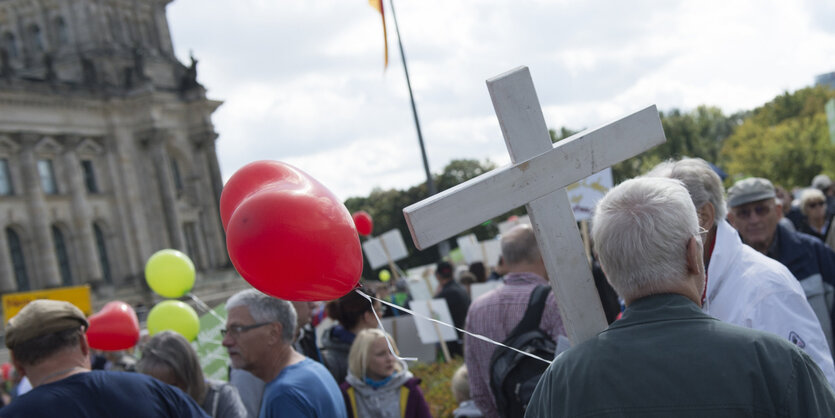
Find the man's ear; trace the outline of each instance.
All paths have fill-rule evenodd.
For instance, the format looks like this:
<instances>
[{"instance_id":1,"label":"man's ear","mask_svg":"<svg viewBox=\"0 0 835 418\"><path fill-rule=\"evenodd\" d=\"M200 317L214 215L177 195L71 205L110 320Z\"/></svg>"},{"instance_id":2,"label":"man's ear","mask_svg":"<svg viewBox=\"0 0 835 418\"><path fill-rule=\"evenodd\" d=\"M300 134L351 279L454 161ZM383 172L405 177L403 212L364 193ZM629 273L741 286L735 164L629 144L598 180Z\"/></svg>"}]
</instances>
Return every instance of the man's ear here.
<instances>
[{"instance_id":1,"label":"man's ear","mask_svg":"<svg viewBox=\"0 0 835 418\"><path fill-rule=\"evenodd\" d=\"M18 372L21 377L26 375L26 371L25 368L22 363L21 363L15 359L14 353L15 352L11 351L10 352L11 361L15 368Z\"/></svg>"},{"instance_id":2,"label":"man's ear","mask_svg":"<svg viewBox=\"0 0 835 418\"><path fill-rule=\"evenodd\" d=\"M711 202L707 202L699 208L697 212L699 223L703 228L709 231L715 224L716 211L714 206Z\"/></svg>"},{"instance_id":3,"label":"man's ear","mask_svg":"<svg viewBox=\"0 0 835 418\"><path fill-rule=\"evenodd\" d=\"M691 237L689 241L688 241L686 254L687 270L689 274L699 274L704 275L703 245L695 237Z\"/></svg>"},{"instance_id":4,"label":"man's ear","mask_svg":"<svg viewBox=\"0 0 835 418\"><path fill-rule=\"evenodd\" d=\"M269 332L270 343L277 343L283 341L282 337L283 331L283 325L279 322L275 322L270 325L270 334Z\"/></svg>"}]
</instances>

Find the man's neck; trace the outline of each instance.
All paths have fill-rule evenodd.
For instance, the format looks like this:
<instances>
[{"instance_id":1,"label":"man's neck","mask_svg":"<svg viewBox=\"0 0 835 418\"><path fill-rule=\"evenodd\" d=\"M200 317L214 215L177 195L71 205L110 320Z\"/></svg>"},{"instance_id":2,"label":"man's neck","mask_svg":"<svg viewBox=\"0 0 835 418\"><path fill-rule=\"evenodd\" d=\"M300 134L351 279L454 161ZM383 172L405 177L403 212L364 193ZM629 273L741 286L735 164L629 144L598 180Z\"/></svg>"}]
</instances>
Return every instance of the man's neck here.
<instances>
[{"instance_id":1,"label":"man's neck","mask_svg":"<svg viewBox=\"0 0 835 418\"><path fill-rule=\"evenodd\" d=\"M90 371L89 362L84 362L84 359L66 352L60 352L55 355L42 361L34 366L29 366L25 368L26 375L28 376L33 388L39 386L57 381L79 373Z\"/></svg>"},{"instance_id":2,"label":"man's neck","mask_svg":"<svg viewBox=\"0 0 835 418\"><path fill-rule=\"evenodd\" d=\"M296 352L292 345L282 343L282 344L276 353L269 359L269 363L263 369L263 371L253 371L255 375L266 383L273 381L284 369L294 364L296 364L304 360L306 357Z\"/></svg>"}]
</instances>

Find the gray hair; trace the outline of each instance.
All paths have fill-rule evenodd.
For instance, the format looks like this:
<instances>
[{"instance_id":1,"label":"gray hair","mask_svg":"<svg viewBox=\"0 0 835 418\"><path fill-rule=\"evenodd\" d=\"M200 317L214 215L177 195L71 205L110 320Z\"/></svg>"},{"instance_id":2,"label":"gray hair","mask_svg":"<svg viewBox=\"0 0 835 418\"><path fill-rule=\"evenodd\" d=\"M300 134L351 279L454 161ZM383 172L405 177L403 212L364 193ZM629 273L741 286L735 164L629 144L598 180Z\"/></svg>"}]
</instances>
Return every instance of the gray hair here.
<instances>
[{"instance_id":1,"label":"gray hair","mask_svg":"<svg viewBox=\"0 0 835 418\"><path fill-rule=\"evenodd\" d=\"M684 158L678 161L668 160L659 164L650 171L644 177L666 177L681 181L688 191L697 210L709 201L715 209L714 225L720 223L727 216L727 208L724 196L724 188L720 178L705 160L698 158Z\"/></svg>"},{"instance_id":2,"label":"gray hair","mask_svg":"<svg viewBox=\"0 0 835 418\"><path fill-rule=\"evenodd\" d=\"M135 366L140 373L151 375L160 370L169 370L182 386L183 390L199 404L204 401L207 389L204 377L197 354L189 342L181 335L172 331L162 331L153 336L142 348L142 356Z\"/></svg>"},{"instance_id":3,"label":"gray hair","mask_svg":"<svg viewBox=\"0 0 835 418\"><path fill-rule=\"evenodd\" d=\"M246 306L249 310L250 314L256 322L279 322L282 326L282 339L288 343L292 343L294 339L297 318L297 314L291 302L273 297L254 289L249 289L238 292L228 299L226 306L227 311L235 307Z\"/></svg>"},{"instance_id":4,"label":"gray hair","mask_svg":"<svg viewBox=\"0 0 835 418\"><path fill-rule=\"evenodd\" d=\"M639 178L625 181L609 191L597 205L593 219L592 232L594 247L610 283L622 298L632 300L648 295L658 293L669 287L670 282L685 282L687 274L686 250L689 239L699 234L699 225L694 205L688 192L678 180L662 178Z\"/></svg>"},{"instance_id":5,"label":"gray hair","mask_svg":"<svg viewBox=\"0 0 835 418\"><path fill-rule=\"evenodd\" d=\"M539 260L541 256L534 232L531 226L527 224L522 224L516 226L501 238L501 252L505 263L511 265L523 262L535 262Z\"/></svg>"}]
</instances>

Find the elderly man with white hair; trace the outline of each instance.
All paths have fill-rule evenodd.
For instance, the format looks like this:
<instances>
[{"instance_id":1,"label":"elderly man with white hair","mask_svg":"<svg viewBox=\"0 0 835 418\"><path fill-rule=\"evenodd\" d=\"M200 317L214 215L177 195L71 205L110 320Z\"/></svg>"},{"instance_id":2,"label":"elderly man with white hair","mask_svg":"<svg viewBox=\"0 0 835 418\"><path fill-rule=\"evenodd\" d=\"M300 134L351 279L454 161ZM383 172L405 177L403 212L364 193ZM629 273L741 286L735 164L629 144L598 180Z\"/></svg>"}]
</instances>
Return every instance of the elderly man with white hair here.
<instances>
[{"instance_id":1,"label":"elderly man with white hair","mask_svg":"<svg viewBox=\"0 0 835 418\"><path fill-rule=\"evenodd\" d=\"M745 327L771 332L794 343L805 351L818 365L826 376L829 383L835 387L835 367L830 349L831 339L831 328L828 313L824 308L822 316L818 317L809 302L801 284L785 266L744 244L736 230L725 220L727 212L721 180L705 160L693 158L685 158L678 161L666 161L655 167L647 176L672 178L681 181L687 189L696 208L700 226L707 232L704 238L704 261L706 268L706 284L702 299L702 307L705 312L726 322Z\"/></svg>"},{"instance_id":2,"label":"elderly man with white hair","mask_svg":"<svg viewBox=\"0 0 835 418\"><path fill-rule=\"evenodd\" d=\"M677 180L662 178L640 178L627 181L614 188L599 202L594 216L592 233L596 252L609 281L627 305L622 318L598 335L558 356L542 377L528 406L527 417L575 416L618 417L672 416L679 417L725 416L792 416L815 417L835 416L835 395L818 366L797 346L772 334L725 323L704 313L700 308L705 281L702 236L695 207L686 188Z\"/></svg>"},{"instance_id":3,"label":"elderly man with white hair","mask_svg":"<svg viewBox=\"0 0 835 418\"><path fill-rule=\"evenodd\" d=\"M231 364L234 368L246 370L265 382L259 418L282 417L323 417L346 418L347 414L341 392L332 376L324 366L295 351L293 344L297 322L297 314L291 302L271 297L252 288L237 293L228 299L226 306L228 312L225 329L221 331L223 338L222 345L227 348Z\"/></svg>"}]
</instances>

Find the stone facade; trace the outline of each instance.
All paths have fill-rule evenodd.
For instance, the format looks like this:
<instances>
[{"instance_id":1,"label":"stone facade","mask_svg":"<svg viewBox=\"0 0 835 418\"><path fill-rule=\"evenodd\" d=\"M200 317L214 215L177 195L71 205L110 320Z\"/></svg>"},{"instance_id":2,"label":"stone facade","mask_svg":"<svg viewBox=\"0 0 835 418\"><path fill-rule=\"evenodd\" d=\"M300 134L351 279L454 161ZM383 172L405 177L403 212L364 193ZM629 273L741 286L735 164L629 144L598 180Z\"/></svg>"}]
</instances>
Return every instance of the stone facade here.
<instances>
[{"instance_id":1,"label":"stone facade","mask_svg":"<svg viewBox=\"0 0 835 418\"><path fill-rule=\"evenodd\" d=\"M114 289L143 282L144 263L157 249L174 248L189 254L199 271L215 270L229 266L218 209L222 181L215 149L216 134L210 116L222 102L207 99L205 89L196 81L197 62L184 65L175 58L164 9L171 0L0 0L0 293L91 283L95 288Z\"/></svg>"}]
</instances>

